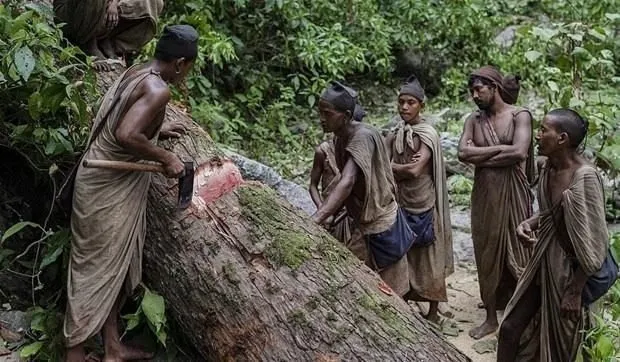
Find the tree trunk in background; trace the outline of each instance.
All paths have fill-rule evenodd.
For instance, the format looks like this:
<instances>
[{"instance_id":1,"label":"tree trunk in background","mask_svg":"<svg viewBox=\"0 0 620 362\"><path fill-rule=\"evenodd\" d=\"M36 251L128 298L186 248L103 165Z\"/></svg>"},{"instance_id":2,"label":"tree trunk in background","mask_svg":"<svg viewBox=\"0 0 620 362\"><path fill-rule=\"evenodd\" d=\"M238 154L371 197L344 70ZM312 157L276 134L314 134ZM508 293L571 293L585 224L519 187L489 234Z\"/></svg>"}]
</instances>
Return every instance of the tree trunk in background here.
<instances>
[{"instance_id":1,"label":"tree trunk in background","mask_svg":"<svg viewBox=\"0 0 620 362\"><path fill-rule=\"evenodd\" d=\"M168 106L166 121L179 120L189 125L188 133L180 139L160 143L184 159L196 163L194 194L191 206L185 210L176 209L177 181L154 174L148 202L148 232L144 252L143 276L147 284L164 296L169 314L205 359L221 361L394 361L465 361L469 360L434 330L400 298L383 294L378 288L380 278L301 211L292 206L263 184L243 181L235 165L224 158L206 132L192 122L185 112L174 106ZM101 89L107 89L119 73L109 73L98 76Z\"/></svg>"}]
</instances>

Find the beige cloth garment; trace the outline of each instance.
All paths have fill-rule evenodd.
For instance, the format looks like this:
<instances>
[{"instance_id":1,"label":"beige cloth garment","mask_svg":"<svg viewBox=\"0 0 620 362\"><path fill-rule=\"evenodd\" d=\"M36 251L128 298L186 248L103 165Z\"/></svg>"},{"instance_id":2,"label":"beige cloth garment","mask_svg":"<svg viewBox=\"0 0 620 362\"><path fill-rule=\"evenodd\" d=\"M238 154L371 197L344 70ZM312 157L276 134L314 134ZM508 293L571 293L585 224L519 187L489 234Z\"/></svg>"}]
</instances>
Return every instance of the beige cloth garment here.
<instances>
[{"instance_id":1,"label":"beige cloth garment","mask_svg":"<svg viewBox=\"0 0 620 362\"><path fill-rule=\"evenodd\" d=\"M67 289L68 295L64 327L64 332L69 348L78 345L99 332L109 314L123 287L128 295L140 284L142 253L146 230L146 208L148 191L151 177L150 173L96 168L86 168L80 164L76 177L71 219L72 241L68 273ZM147 76L159 76L146 69L137 70L133 67L124 72L104 96L92 128L94 130L99 122L107 122L85 154L85 159L139 162L139 158L119 145L115 136L116 126L130 105L126 103L135 89ZM122 95L116 104L112 104L118 91ZM102 119L112 106L108 120ZM156 143L157 133L150 142Z\"/></svg>"},{"instance_id":2,"label":"beige cloth garment","mask_svg":"<svg viewBox=\"0 0 620 362\"><path fill-rule=\"evenodd\" d=\"M66 23L63 29L64 35L78 46L83 46L93 39L110 36L114 38L115 47L122 52L138 51L149 41L154 37L157 29L157 20L163 9L163 0L119 0L119 26L115 29L110 30L106 28L106 19L108 0L54 0L53 4L56 22Z\"/></svg>"},{"instance_id":3,"label":"beige cloth garment","mask_svg":"<svg viewBox=\"0 0 620 362\"><path fill-rule=\"evenodd\" d=\"M552 206L549 189L547 191L548 168L544 167L541 173L538 194L540 205L538 239L531 258L504 313L504 319L510 315L530 285L539 285L541 292L541 302L540 311L528 327L529 333L525 333L520 340L518 361L540 361L544 362L575 361L587 326L587 309L582 309L582 316L576 321L562 318L560 310L563 294L571 280L574 260L587 275L591 275L600 269L609 247L608 234L605 218L604 196L601 178L591 165L583 165L576 171L567 190L562 193L561 201ZM569 245L574 255L569 254L561 245Z\"/></svg>"},{"instance_id":4,"label":"beige cloth garment","mask_svg":"<svg viewBox=\"0 0 620 362\"><path fill-rule=\"evenodd\" d=\"M363 177L358 178L353 192L345 202L347 211L361 231L364 236L382 232L390 228L394 224L398 207L395 197L395 185L386 148L378 131L367 124L358 124L355 132L347 142L336 137L335 144L335 152L336 160L339 170L343 169L350 156L359 168ZM403 296L409 291L408 272L408 263L405 255L397 262L390 266L378 271L383 280L387 283L396 294ZM372 267L374 263L371 255L367 252L366 264ZM363 188L364 192L362 196L356 194L355 189Z\"/></svg>"},{"instance_id":5,"label":"beige cloth garment","mask_svg":"<svg viewBox=\"0 0 620 362\"><path fill-rule=\"evenodd\" d=\"M393 150L392 155L394 163L407 164L413 155L419 151L419 146L414 145L413 138L418 137L423 144L430 148L432 155L432 175L426 174L416 178L409 178L398 181L398 204L409 213L418 214L434 209L434 227L436 240L431 246L417 248L411 248L407 255L409 265L410 299L421 301L447 301L447 295L445 279L454 271L452 234L449 207L449 198L447 190L444 162L439 135L433 127L424 121L413 126L401 121L395 130L396 135L392 146Z\"/></svg>"},{"instance_id":6,"label":"beige cloth garment","mask_svg":"<svg viewBox=\"0 0 620 362\"><path fill-rule=\"evenodd\" d=\"M488 304L495 298L498 308L502 309L510 298L518 280L532 252L523 246L516 237L516 228L524 220L532 215L532 195L525 170L522 164L503 167L476 167L471 202L471 227L482 302ZM497 134L492 123L480 112L475 120L482 131L486 146L505 144L512 144L514 133L514 124L503 134ZM520 110L513 113L513 118L520 112L525 110Z\"/></svg>"}]
</instances>

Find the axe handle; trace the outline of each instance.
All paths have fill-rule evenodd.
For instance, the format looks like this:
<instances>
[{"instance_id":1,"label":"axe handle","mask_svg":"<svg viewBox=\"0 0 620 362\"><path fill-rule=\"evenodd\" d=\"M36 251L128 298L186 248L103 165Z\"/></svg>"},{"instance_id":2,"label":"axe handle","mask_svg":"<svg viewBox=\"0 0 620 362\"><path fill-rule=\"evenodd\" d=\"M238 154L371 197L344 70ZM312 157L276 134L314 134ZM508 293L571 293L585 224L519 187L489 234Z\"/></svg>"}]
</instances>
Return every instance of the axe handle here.
<instances>
[{"instance_id":1,"label":"axe handle","mask_svg":"<svg viewBox=\"0 0 620 362\"><path fill-rule=\"evenodd\" d=\"M148 164L129 162L120 161L102 160L93 160L83 159L83 167L96 168L102 168L122 170L134 171L158 172L163 173L165 168L161 165L153 164Z\"/></svg>"}]
</instances>

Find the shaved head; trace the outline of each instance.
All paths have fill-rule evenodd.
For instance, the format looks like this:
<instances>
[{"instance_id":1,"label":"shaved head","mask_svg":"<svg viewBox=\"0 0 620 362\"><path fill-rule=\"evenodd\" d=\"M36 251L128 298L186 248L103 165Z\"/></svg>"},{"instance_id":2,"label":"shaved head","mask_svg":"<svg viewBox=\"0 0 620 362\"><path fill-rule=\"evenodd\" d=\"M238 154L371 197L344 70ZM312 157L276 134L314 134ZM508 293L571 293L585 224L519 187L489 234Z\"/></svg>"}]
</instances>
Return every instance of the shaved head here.
<instances>
[{"instance_id":1,"label":"shaved head","mask_svg":"<svg viewBox=\"0 0 620 362\"><path fill-rule=\"evenodd\" d=\"M554 109L548 113L548 116L552 117L552 122L558 133L567 133L569 140L570 147L576 148L581 144L586 136L588 128L588 122L575 111L567 108Z\"/></svg>"}]
</instances>

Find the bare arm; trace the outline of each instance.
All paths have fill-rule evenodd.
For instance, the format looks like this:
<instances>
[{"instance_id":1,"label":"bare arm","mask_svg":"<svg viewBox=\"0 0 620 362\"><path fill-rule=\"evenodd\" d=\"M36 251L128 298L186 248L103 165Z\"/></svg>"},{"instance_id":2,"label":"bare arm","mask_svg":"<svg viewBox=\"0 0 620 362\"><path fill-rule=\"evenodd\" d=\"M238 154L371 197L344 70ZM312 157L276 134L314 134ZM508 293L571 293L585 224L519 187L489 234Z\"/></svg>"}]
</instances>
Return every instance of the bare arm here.
<instances>
[{"instance_id":1,"label":"bare arm","mask_svg":"<svg viewBox=\"0 0 620 362\"><path fill-rule=\"evenodd\" d=\"M341 178L338 183L319 209L312 217L315 222L319 224L323 223L327 218L335 214L339 210L340 210L345 201L352 191L356 180L360 172L359 168L351 156L346 163L344 168L341 174Z\"/></svg>"},{"instance_id":2,"label":"bare arm","mask_svg":"<svg viewBox=\"0 0 620 362\"><path fill-rule=\"evenodd\" d=\"M323 167L325 159L325 155L318 145L315 150L313 164L310 176L310 185L309 187L310 195L317 209L321 207L323 200L322 200L318 189L318 185L320 181L323 171Z\"/></svg>"},{"instance_id":3,"label":"bare arm","mask_svg":"<svg viewBox=\"0 0 620 362\"><path fill-rule=\"evenodd\" d=\"M392 170L396 179L400 180L403 179L411 179L416 178L422 175L424 170L427 165L432 159L432 152L426 144L422 143L419 151L409 163L405 164L399 164L392 162Z\"/></svg>"},{"instance_id":4,"label":"bare arm","mask_svg":"<svg viewBox=\"0 0 620 362\"><path fill-rule=\"evenodd\" d=\"M515 130L512 145L500 145L500 153L477 165L484 167L503 167L513 165L522 162L527 158L531 142L532 134L531 118L530 114L526 112L521 112L515 119Z\"/></svg>"},{"instance_id":5,"label":"bare arm","mask_svg":"<svg viewBox=\"0 0 620 362\"><path fill-rule=\"evenodd\" d=\"M170 96L169 90L165 87L158 86L145 81L143 94L133 103L124 116L118 123L115 132L116 139L121 146L144 159L158 161L164 164L167 169L166 174L170 176L181 174L184 168L182 163L175 154L153 144L149 141L149 134L153 128L153 122L159 114L164 111Z\"/></svg>"},{"instance_id":6,"label":"bare arm","mask_svg":"<svg viewBox=\"0 0 620 362\"><path fill-rule=\"evenodd\" d=\"M477 147L473 145L474 129L474 117L470 116L465 121L463 132L460 139L458 149L458 159L463 162L474 164L476 165L498 154L500 151L497 146L489 147Z\"/></svg>"},{"instance_id":7,"label":"bare arm","mask_svg":"<svg viewBox=\"0 0 620 362\"><path fill-rule=\"evenodd\" d=\"M395 136L394 132L390 132L383 138L389 160L392 160L392 149Z\"/></svg>"}]
</instances>

